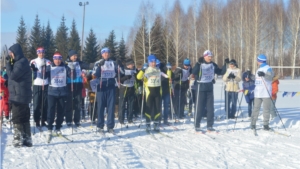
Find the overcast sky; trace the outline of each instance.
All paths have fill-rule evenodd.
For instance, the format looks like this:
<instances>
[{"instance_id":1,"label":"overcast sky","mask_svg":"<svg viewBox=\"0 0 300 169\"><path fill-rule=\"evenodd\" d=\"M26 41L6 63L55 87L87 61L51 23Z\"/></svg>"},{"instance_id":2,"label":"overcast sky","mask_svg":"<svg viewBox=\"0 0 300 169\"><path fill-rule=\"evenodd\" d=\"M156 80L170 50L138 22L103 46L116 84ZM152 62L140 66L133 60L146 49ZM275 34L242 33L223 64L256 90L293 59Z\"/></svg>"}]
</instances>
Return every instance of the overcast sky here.
<instances>
[{"instance_id":1,"label":"overcast sky","mask_svg":"<svg viewBox=\"0 0 300 169\"><path fill-rule=\"evenodd\" d=\"M15 42L17 29L22 15L23 17L29 32L34 23L35 17L38 14L41 24L46 26L49 20L53 31L55 33L60 24L62 15L64 15L66 19L66 26L70 28L73 19L75 19L80 37L81 38L83 10L83 6L79 6L79 2L85 2L87 1L71 0L1 0L1 47L5 44L10 47ZM89 5L86 6L84 35L85 39L90 29L92 28L97 36L98 41L106 38L111 30L114 29L118 42L123 34L126 41L130 28L133 26L141 4L143 0L89 0ZM164 5L168 2L169 6L173 6L175 0L151 0L149 1L154 4L155 11L161 13ZM194 0L181 0L182 7L186 11L188 7L192 2Z\"/></svg>"}]
</instances>

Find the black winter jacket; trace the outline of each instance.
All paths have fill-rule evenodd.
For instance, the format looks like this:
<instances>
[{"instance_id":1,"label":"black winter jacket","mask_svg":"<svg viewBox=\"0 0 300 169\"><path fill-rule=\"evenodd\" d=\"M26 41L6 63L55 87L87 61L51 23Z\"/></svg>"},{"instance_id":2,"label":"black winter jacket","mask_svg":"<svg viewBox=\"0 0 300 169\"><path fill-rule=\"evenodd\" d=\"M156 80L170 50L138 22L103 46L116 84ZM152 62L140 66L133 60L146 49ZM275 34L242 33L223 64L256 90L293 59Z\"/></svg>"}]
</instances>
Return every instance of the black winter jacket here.
<instances>
[{"instance_id":1,"label":"black winter jacket","mask_svg":"<svg viewBox=\"0 0 300 169\"><path fill-rule=\"evenodd\" d=\"M32 94L31 85L32 87L32 74L31 69L29 65L29 61L24 56L21 46L19 44L15 44L8 49L13 53L15 57L11 63L11 61L7 61L6 66L8 78L9 100L10 102L14 103L18 103L27 104L31 102Z\"/></svg>"}]
</instances>

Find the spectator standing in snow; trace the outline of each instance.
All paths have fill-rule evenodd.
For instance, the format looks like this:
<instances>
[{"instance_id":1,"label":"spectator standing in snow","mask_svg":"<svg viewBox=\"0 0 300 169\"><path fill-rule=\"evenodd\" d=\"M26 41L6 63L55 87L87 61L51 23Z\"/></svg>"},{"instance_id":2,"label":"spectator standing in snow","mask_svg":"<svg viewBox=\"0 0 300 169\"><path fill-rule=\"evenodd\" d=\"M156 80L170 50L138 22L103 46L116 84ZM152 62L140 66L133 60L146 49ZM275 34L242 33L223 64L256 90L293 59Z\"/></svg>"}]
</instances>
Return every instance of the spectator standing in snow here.
<instances>
[{"instance_id":1,"label":"spectator standing in snow","mask_svg":"<svg viewBox=\"0 0 300 169\"><path fill-rule=\"evenodd\" d=\"M30 112L29 103L31 102L32 94L31 86L32 84L32 78L31 71L28 60L25 57L22 50L20 44L13 44L9 49L9 56L6 57L7 62L6 64L8 79L9 101L11 105L12 117L12 121L14 126L14 130L13 147L20 147L23 145L30 147L32 146L32 142L30 124L29 120L30 118Z\"/></svg>"},{"instance_id":2,"label":"spectator standing in snow","mask_svg":"<svg viewBox=\"0 0 300 169\"><path fill-rule=\"evenodd\" d=\"M225 109L229 119L234 119L235 117L237 106L238 95L239 89L239 83L241 80L241 72L237 65L236 61L233 59L231 59L229 63L229 67L226 72L224 76L223 75L223 80L226 84L225 95Z\"/></svg>"},{"instance_id":3,"label":"spectator standing in snow","mask_svg":"<svg viewBox=\"0 0 300 169\"><path fill-rule=\"evenodd\" d=\"M247 102L248 106L248 117L251 118L252 112L252 108L254 104L254 96L255 80L254 82L255 77L251 72L249 69L248 71L244 72L243 75L243 90L246 102Z\"/></svg>"}]
</instances>

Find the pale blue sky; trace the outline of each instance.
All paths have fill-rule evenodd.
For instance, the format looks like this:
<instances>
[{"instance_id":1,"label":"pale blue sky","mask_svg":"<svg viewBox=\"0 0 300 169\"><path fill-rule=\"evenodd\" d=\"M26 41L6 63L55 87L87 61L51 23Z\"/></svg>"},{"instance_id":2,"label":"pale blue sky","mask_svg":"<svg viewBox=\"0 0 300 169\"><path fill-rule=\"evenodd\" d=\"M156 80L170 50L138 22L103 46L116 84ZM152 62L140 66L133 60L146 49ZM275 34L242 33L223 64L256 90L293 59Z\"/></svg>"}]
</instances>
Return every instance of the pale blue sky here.
<instances>
[{"instance_id":1,"label":"pale blue sky","mask_svg":"<svg viewBox=\"0 0 300 169\"><path fill-rule=\"evenodd\" d=\"M5 43L9 46L15 43L17 29L22 15L30 32L30 30L34 23L36 14L38 14L42 25L47 25L49 19L53 31L55 33L60 24L62 15L64 15L66 19L66 23L67 27L71 28L71 23L74 17L77 24L77 28L81 38L82 25L83 7L79 7L79 2L84 2L79 0L1 0L1 48ZM96 34L98 39L104 40L108 35L111 30L115 31L118 40L120 39L123 32L125 40L127 39L130 28L134 25L142 0L88 0L89 4L86 6L85 21L85 33L84 37L86 38L90 29L92 28ZM157 12L161 13L164 5L168 2L169 6L173 6L175 0L149 0L153 4L156 11ZM188 7L192 2L192 0L181 0L182 7L186 11Z\"/></svg>"}]
</instances>

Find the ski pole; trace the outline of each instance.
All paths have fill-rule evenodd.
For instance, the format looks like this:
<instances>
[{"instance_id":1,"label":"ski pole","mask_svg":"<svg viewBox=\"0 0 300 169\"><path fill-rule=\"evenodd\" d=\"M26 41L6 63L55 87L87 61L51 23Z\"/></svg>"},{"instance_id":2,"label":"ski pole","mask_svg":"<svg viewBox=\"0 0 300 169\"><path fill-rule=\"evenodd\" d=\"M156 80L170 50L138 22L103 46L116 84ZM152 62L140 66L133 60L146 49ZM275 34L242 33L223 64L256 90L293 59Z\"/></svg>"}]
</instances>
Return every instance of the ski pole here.
<instances>
[{"instance_id":1,"label":"ski pole","mask_svg":"<svg viewBox=\"0 0 300 169\"><path fill-rule=\"evenodd\" d=\"M74 66L72 61L71 64L72 65L71 68L71 100L72 104L71 102L72 106L71 104L72 108L72 120L71 118L72 122L71 120L72 126L72 136L73 134L73 130L74 126L73 125L74 116L73 101L74 101L73 98L74 100L73 95L73 80L74 76L73 78Z\"/></svg>"},{"instance_id":2,"label":"ski pole","mask_svg":"<svg viewBox=\"0 0 300 169\"><path fill-rule=\"evenodd\" d=\"M145 87L144 80L143 83L142 94L142 98L141 111L141 119L140 117L141 121L138 127L139 128L140 128L142 124L142 117L144 106L143 108L144 104L144 99Z\"/></svg>"},{"instance_id":3,"label":"ski pole","mask_svg":"<svg viewBox=\"0 0 300 169\"><path fill-rule=\"evenodd\" d=\"M41 122L43 122L43 116L44 110L43 112L44 106L44 84L45 70L45 62L43 59L42 63L43 61L42 72L42 77L43 75L42 79L43 77L42 82L42 99L41 114ZM42 137L42 132L40 132L40 137Z\"/></svg>"},{"instance_id":4,"label":"ski pole","mask_svg":"<svg viewBox=\"0 0 300 169\"><path fill-rule=\"evenodd\" d=\"M283 122L282 123L282 119L275 105L275 103L272 99L271 95L267 87L265 82L264 77L261 77L265 87L268 92L269 98L271 99L272 103L274 106L275 111L279 117L281 122L284 127L285 131L287 131L285 126Z\"/></svg>"},{"instance_id":5,"label":"ski pole","mask_svg":"<svg viewBox=\"0 0 300 169\"><path fill-rule=\"evenodd\" d=\"M102 74L103 72L101 68L100 69L101 71L100 76L100 91L101 93L102 83ZM96 135L97 133L97 127L98 121L100 117L98 115L96 123ZM96 101L95 99L94 106ZM95 106L94 109L93 111L95 111ZM99 108L100 110L100 107L96 107ZM96 90L96 92L97 92L97 91ZM95 94L95 96L96 96L96 95ZM101 98L101 95L100 96ZM96 97L95 98L96 100Z\"/></svg>"},{"instance_id":6,"label":"ski pole","mask_svg":"<svg viewBox=\"0 0 300 169\"><path fill-rule=\"evenodd\" d=\"M178 102L179 106L178 115L178 121L180 119L181 115L181 74L179 74L180 79L179 80L179 98Z\"/></svg>"},{"instance_id":7,"label":"ski pole","mask_svg":"<svg viewBox=\"0 0 300 169\"><path fill-rule=\"evenodd\" d=\"M241 111L241 104L242 101L244 96L244 91L242 94L242 99L241 97L240 102L238 98L239 103L239 107L238 111ZM237 120L237 116L236 115L234 127L233 129L233 133L234 132ZM243 112L241 112L241 113L242 113Z\"/></svg>"}]
</instances>

